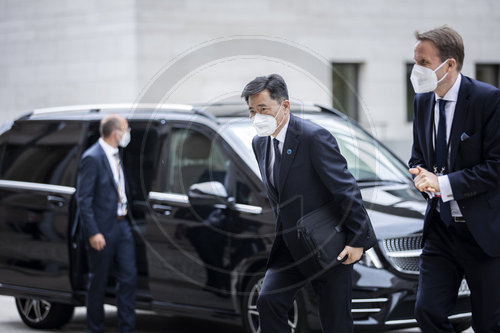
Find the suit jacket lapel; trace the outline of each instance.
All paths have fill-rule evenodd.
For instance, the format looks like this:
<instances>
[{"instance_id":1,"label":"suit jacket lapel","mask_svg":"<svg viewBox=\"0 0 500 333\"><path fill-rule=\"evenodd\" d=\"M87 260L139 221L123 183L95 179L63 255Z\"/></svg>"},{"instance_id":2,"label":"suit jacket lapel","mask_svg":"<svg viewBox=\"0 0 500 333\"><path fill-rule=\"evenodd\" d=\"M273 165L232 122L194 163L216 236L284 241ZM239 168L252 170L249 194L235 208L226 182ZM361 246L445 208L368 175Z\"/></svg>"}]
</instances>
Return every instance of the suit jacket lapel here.
<instances>
[{"instance_id":1,"label":"suit jacket lapel","mask_svg":"<svg viewBox=\"0 0 500 333\"><path fill-rule=\"evenodd\" d=\"M450 145L450 160L449 171L453 170L454 163L458 152L458 148L460 143L460 137L464 130L466 117L469 104L469 93L468 84L465 79L465 77L462 77L462 81L460 87L457 101L454 114L450 136L449 140L451 140Z\"/></svg>"},{"instance_id":2,"label":"suit jacket lapel","mask_svg":"<svg viewBox=\"0 0 500 333\"><path fill-rule=\"evenodd\" d=\"M106 172L110 178L110 180L117 192L118 190L118 186L114 178L109 161L104 150L99 143L97 143L99 147L99 152L101 157L101 161Z\"/></svg>"},{"instance_id":3,"label":"suit jacket lapel","mask_svg":"<svg viewBox=\"0 0 500 333\"><path fill-rule=\"evenodd\" d=\"M299 144L300 124L294 115L290 114L290 119L286 135L282 153L280 169L279 177L279 181L278 192L281 193L286 182L286 180L296 154L297 148Z\"/></svg>"},{"instance_id":4,"label":"suit jacket lapel","mask_svg":"<svg viewBox=\"0 0 500 333\"><path fill-rule=\"evenodd\" d=\"M427 162L426 160L427 167L431 172L434 163L435 158L434 153L434 144L433 140L434 136L434 114L435 102L434 93L429 93L429 97L427 100L427 105L424 107L427 113L425 117L425 126L426 154Z\"/></svg>"},{"instance_id":5,"label":"suit jacket lapel","mask_svg":"<svg viewBox=\"0 0 500 333\"><path fill-rule=\"evenodd\" d=\"M129 195L130 190L129 185L127 179L127 175L125 171L124 165L124 161L123 156L124 154L122 150L120 150L119 153L119 157L121 162L122 174L124 182L125 188L125 194L127 199L132 197ZM118 191L118 186L117 189Z\"/></svg>"},{"instance_id":6,"label":"suit jacket lapel","mask_svg":"<svg viewBox=\"0 0 500 333\"><path fill-rule=\"evenodd\" d=\"M269 162L269 145L270 137L266 137L264 138L259 138L259 147L261 154L260 153L261 158L259 159L258 163L262 178L262 180L265 185L271 199L276 203L278 202L275 191L270 188L267 171L267 167Z\"/></svg>"}]
</instances>

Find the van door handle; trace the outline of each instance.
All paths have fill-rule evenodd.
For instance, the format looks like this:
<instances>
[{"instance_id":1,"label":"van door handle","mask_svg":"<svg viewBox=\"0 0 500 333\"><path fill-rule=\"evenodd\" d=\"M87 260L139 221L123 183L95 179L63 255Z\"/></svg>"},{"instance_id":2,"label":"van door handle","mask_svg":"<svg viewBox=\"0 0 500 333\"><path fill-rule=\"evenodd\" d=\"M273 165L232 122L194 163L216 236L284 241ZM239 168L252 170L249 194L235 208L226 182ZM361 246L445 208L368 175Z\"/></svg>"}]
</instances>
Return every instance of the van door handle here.
<instances>
[{"instance_id":1,"label":"van door handle","mask_svg":"<svg viewBox=\"0 0 500 333\"><path fill-rule=\"evenodd\" d=\"M62 207L64 206L66 202L65 202L64 198L57 196L49 195L48 194L47 199L51 204L53 204L58 207Z\"/></svg>"},{"instance_id":2,"label":"van door handle","mask_svg":"<svg viewBox=\"0 0 500 333\"><path fill-rule=\"evenodd\" d=\"M156 213L167 216L171 215L172 211L173 211L173 207L171 206L159 204L154 204L153 203L152 208Z\"/></svg>"}]
</instances>

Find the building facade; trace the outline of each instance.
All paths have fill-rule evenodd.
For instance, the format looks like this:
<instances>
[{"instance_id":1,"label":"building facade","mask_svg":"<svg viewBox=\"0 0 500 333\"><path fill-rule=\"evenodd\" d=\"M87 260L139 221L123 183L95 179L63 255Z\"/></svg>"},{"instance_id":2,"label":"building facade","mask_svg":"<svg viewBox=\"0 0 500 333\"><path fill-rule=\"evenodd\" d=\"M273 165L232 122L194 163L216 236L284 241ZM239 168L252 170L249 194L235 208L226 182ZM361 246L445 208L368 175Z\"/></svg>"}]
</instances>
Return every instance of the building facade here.
<instances>
[{"instance_id":1,"label":"building facade","mask_svg":"<svg viewBox=\"0 0 500 333\"><path fill-rule=\"evenodd\" d=\"M135 102L139 101L183 103L204 102L236 99L245 84L256 76L277 72L282 74L289 85L291 98L298 102L307 101L334 106L358 120L373 134L394 149L402 159L407 159L411 143L412 91L408 78L413 62L414 33L447 24L463 35L466 51L463 73L498 85L500 61L500 3L494 0L425 0L417 2L394 0L315 1L261 0L254 1L146 0L69 1L0 0L0 123L7 122L35 108L80 104ZM165 78L164 86L153 83Z\"/></svg>"}]
</instances>

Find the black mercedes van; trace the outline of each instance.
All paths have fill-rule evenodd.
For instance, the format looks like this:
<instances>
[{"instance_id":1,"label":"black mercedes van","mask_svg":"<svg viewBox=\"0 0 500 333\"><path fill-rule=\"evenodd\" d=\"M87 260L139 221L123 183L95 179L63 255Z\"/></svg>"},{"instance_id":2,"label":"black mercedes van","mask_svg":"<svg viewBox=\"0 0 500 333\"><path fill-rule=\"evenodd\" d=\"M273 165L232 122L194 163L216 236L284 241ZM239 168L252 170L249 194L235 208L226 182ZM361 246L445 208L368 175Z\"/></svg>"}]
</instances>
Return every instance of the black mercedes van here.
<instances>
[{"instance_id":1,"label":"black mercedes van","mask_svg":"<svg viewBox=\"0 0 500 333\"><path fill-rule=\"evenodd\" d=\"M265 270L266 258L274 237L274 216L270 208L251 147L251 140L254 134L245 104L214 104L210 105L106 105L64 107L36 110L0 127L0 294L14 296L22 320L32 328L59 328L70 320L75 306L84 305L88 270L84 242L75 213L75 190L78 164L82 153L99 138L99 120L108 113L120 113L128 119L132 132L132 141L123 152L123 161L132 193L132 212L138 271L137 308L163 313L241 323L249 333L259 332L256 300ZM419 271L418 267L425 201L414 188L405 165L386 148L352 120L335 110L311 104L293 106L291 111L330 130L336 138L350 170L359 183L365 205L373 223L378 241L354 267L352 308L356 329L366 328L371 331L416 326L413 311ZM313 290L308 285L296 298L289 322L292 332L301 333L320 328ZM470 326L470 294L467 284L463 281L456 308L451 318L458 332ZM115 282L111 276L106 303L114 304Z\"/></svg>"}]
</instances>

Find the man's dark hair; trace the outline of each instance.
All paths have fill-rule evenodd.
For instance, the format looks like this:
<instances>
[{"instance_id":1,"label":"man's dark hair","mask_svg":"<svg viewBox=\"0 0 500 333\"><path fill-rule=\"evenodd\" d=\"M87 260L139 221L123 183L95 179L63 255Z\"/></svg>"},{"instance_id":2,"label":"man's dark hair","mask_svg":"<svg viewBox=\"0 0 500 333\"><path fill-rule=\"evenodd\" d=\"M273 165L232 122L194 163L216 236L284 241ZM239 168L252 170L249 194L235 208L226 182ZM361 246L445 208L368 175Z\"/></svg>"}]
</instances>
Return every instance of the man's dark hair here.
<instances>
[{"instance_id":1,"label":"man's dark hair","mask_svg":"<svg viewBox=\"0 0 500 333\"><path fill-rule=\"evenodd\" d=\"M280 75L276 74L272 74L270 75L257 77L246 85L240 97L244 98L247 103L250 96L257 94L267 89L269 91L271 99L272 99L281 103L282 102L289 99L288 92L286 84L284 80Z\"/></svg>"},{"instance_id":2,"label":"man's dark hair","mask_svg":"<svg viewBox=\"0 0 500 333\"><path fill-rule=\"evenodd\" d=\"M121 129L121 125L119 120L117 116L113 115L108 115L101 120L99 129L101 137L106 138L110 136L113 130L117 129Z\"/></svg>"},{"instance_id":3,"label":"man's dark hair","mask_svg":"<svg viewBox=\"0 0 500 333\"><path fill-rule=\"evenodd\" d=\"M464 59L464 46L462 38L456 31L448 26L445 25L422 33L416 32L415 34L416 40L422 41L427 40L432 42L437 47L441 61L443 62L448 59L451 58L455 59L457 63L457 70L461 71Z\"/></svg>"}]
</instances>

